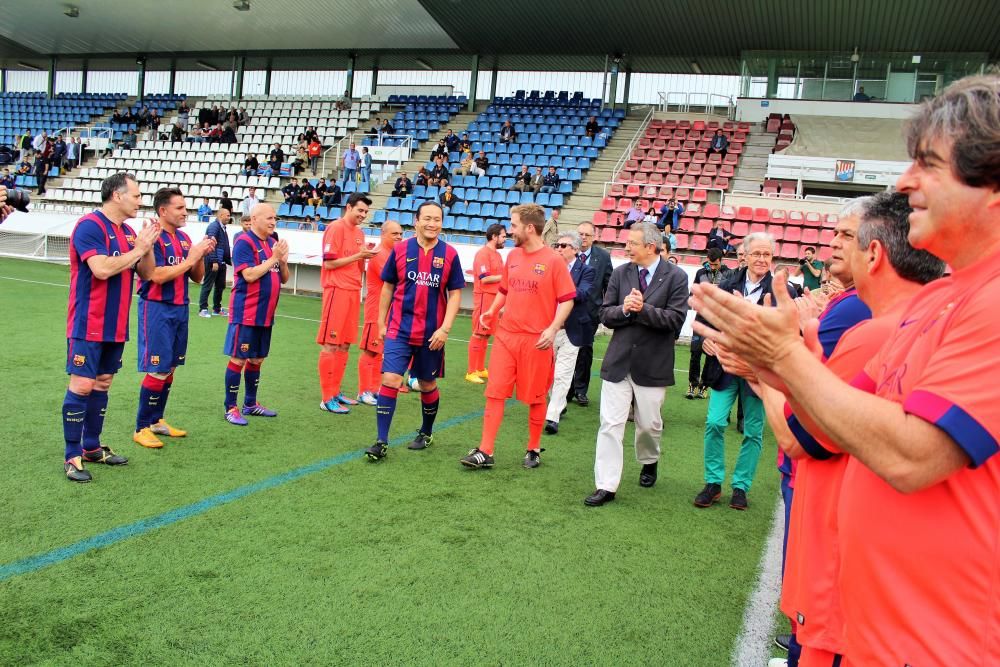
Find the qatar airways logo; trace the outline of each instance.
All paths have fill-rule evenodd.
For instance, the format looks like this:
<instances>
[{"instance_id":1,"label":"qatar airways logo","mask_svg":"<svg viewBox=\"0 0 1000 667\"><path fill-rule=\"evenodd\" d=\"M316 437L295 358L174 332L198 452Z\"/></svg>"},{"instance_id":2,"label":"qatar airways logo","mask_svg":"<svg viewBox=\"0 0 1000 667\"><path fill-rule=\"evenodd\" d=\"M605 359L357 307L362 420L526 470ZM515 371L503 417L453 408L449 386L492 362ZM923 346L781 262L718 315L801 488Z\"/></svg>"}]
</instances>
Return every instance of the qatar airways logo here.
<instances>
[{"instance_id":1,"label":"qatar airways logo","mask_svg":"<svg viewBox=\"0 0 1000 667\"><path fill-rule=\"evenodd\" d=\"M538 281L536 280L521 278L509 278L509 290L521 293L537 294L539 285Z\"/></svg>"},{"instance_id":2,"label":"qatar airways logo","mask_svg":"<svg viewBox=\"0 0 1000 667\"><path fill-rule=\"evenodd\" d=\"M416 285L434 288L440 287L440 274L429 272L411 270L406 273L408 279Z\"/></svg>"}]
</instances>

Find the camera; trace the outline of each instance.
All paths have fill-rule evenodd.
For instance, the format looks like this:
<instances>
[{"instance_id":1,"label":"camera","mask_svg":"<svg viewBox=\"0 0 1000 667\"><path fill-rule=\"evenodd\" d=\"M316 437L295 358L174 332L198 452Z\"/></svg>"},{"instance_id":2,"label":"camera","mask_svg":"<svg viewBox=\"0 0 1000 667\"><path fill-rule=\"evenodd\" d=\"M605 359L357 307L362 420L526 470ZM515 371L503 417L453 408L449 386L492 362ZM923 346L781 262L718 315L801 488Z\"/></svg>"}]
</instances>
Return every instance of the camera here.
<instances>
[{"instance_id":1,"label":"camera","mask_svg":"<svg viewBox=\"0 0 1000 667\"><path fill-rule=\"evenodd\" d=\"M28 207L30 203L30 193L26 190L18 188L7 190L7 195L6 204L19 211L26 213L28 213Z\"/></svg>"},{"instance_id":2,"label":"camera","mask_svg":"<svg viewBox=\"0 0 1000 667\"><path fill-rule=\"evenodd\" d=\"M807 262L808 261L804 258L800 258L798 261L799 265L801 266L805 266L805 265Z\"/></svg>"}]
</instances>

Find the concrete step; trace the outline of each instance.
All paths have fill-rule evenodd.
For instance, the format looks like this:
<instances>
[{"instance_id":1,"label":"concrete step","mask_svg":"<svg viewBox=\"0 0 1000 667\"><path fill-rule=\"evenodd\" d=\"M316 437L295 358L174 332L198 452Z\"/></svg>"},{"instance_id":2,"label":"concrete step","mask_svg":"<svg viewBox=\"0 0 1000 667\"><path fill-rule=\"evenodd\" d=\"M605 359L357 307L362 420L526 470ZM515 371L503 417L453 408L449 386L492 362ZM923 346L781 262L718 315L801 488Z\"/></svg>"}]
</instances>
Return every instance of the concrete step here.
<instances>
[{"instance_id":1,"label":"concrete step","mask_svg":"<svg viewBox=\"0 0 1000 667\"><path fill-rule=\"evenodd\" d=\"M746 146L742 154L744 159L748 157L762 157L766 158L770 154L773 147L761 146Z\"/></svg>"},{"instance_id":2,"label":"concrete step","mask_svg":"<svg viewBox=\"0 0 1000 667\"><path fill-rule=\"evenodd\" d=\"M733 178L731 189L736 190L759 192L763 180Z\"/></svg>"}]
</instances>

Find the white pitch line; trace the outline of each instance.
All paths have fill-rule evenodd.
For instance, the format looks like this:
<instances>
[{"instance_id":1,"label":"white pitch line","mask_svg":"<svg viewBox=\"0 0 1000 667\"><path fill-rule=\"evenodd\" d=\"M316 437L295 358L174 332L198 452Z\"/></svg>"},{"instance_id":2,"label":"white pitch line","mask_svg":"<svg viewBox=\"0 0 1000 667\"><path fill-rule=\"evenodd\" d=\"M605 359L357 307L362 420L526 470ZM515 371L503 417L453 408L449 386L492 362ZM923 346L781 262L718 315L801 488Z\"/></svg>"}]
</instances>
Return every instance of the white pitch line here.
<instances>
[{"instance_id":1,"label":"white pitch line","mask_svg":"<svg viewBox=\"0 0 1000 667\"><path fill-rule=\"evenodd\" d=\"M781 591L781 553L784 525L784 509L780 496L775 506L771 530L764 547L759 566L759 574L757 584L747 603L744 614L743 626L733 650L731 665L735 667L758 667L768 664L774 624L774 617Z\"/></svg>"}]
</instances>

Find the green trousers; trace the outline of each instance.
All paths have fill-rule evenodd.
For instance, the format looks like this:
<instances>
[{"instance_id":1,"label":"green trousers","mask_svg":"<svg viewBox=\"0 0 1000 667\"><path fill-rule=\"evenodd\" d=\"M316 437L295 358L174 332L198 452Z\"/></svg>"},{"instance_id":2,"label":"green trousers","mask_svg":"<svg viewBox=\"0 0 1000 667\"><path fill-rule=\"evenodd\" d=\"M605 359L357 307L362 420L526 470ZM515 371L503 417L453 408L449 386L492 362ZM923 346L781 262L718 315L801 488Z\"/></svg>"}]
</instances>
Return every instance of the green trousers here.
<instances>
[{"instance_id":1,"label":"green trousers","mask_svg":"<svg viewBox=\"0 0 1000 667\"><path fill-rule=\"evenodd\" d=\"M764 420L764 411L762 402L742 379L734 378L733 382L725 389L711 391L709 399L704 436L705 483L722 485L725 479L724 435L729 422L730 412L739 395L742 394L744 419L744 436L732 478L732 486L748 492L753 480L762 449L762 439Z\"/></svg>"}]
</instances>

